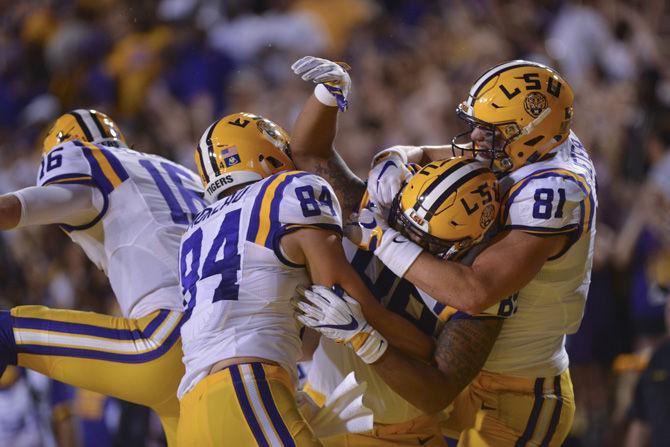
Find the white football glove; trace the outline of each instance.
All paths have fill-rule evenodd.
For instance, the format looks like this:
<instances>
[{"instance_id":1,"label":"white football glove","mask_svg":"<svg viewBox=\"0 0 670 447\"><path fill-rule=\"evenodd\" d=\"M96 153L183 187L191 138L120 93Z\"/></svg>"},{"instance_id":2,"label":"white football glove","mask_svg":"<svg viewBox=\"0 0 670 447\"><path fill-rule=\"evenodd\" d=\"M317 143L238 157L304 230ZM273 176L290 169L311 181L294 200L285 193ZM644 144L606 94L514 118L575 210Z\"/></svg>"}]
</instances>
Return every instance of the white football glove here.
<instances>
[{"instance_id":1,"label":"white football glove","mask_svg":"<svg viewBox=\"0 0 670 447\"><path fill-rule=\"evenodd\" d=\"M406 165L407 163L406 158L403 154L396 152L384 151L374 158L377 162L369 172L367 186L368 198L385 213L390 209L394 199L407 181L412 177L413 173Z\"/></svg>"},{"instance_id":2,"label":"white football glove","mask_svg":"<svg viewBox=\"0 0 670 447\"><path fill-rule=\"evenodd\" d=\"M295 74L300 75L303 80L308 81L312 81L317 84L314 91L314 95L322 104L333 107L338 106L342 112L348 108L348 99L351 88L351 80L349 75L346 70L349 68L347 64L333 62L326 59L309 56L305 56L294 63L291 67Z\"/></svg>"},{"instance_id":3,"label":"white football glove","mask_svg":"<svg viewBox=\"0 0 670 447\"><path fill-rule=\"evenodd\" d=\"M305 299L293 302L297 308L296 317L300 322L338 343L345 343L350 346L363 361L368 364L376 362L384 353L388 347L388 342L381 334L368 324L357 301L349 296L337 286L337 293L331 289L323 286L314 285L308 288L297 287L297 292Z\"/></svg>"}]
</instances>

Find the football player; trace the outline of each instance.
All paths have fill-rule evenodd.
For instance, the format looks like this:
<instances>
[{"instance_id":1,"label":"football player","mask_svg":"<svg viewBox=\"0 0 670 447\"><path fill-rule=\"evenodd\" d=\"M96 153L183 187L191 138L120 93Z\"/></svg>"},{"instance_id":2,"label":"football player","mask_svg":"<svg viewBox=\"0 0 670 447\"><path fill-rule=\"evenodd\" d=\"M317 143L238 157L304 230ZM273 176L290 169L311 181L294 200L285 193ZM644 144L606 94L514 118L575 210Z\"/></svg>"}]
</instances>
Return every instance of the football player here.
<instances>
[{"instance_id":1,"label":"football player","mask_svg":"<svg viewBox=\"0 0 670 447\"><path fill-rule=\"evenodd\" d=\"M305 390L316 400L322 400L348 371L353 369L370 384L363 402L375 412L376 426L372 433L347 435L347 439L325 439L328 445L384 446L401 445L445 445L439 426L439 411L449 404L478 373L492 346L504 319L513 313L513 301L500 302L478 316L470 316L438 303L406 280L398 277L370 251L357 250L355 245L345 240L345 248L353 266L376 293L377 298L390 310L412 321L427 333L436 336L443 356L449 358L441 372L430 365L397 360L391 368L371 370L350 351L323 338L315 354ZM437 256L463 260L468 250L482 240L486 230L490 228L497 214L497 191L492 173L478 162L461 157L430 164L412 178L396 208L396 219L415 223L405 235L386 229L387 236L380 233L385 221L369 209L363 209L358 217L364 233L378 238L367 246L405 245L406 237L431 239L425 247ZM305 79L317 82L314 95L307 102L295 126L294 134L300 166L314 170L329 180L345 205L346 215L356 210L365 190L365 184L352 174L332 146L336 129L337 105L345 106L351 82L344 69L336 64L319 58L305 57L293 65L293 69ZM433 405L421 405L415 396L404 394L398 386L409 377L433 377L437 374L440 379L432 379L426 390L430 397L425 399ZM400 170L406 178L411 177L412 167L387 156L396 153L390 150L379 155L376 161L384 165L383 171ZM332 303L339 303L331 296L325 296ZM328 337L334 338L324 330L317 328ZM409 148L421 156L421 150ZM325 298L323 291L313 291ZM443 329L441 320L448 320ZM383 177L394 180L397 176Z\"/></svg>"},{"instance_id":2,"label":"football player","mask_svg":"<svg viewBox=\"0 0 670 447\"><path fill-rule=\"evenodd\" d=\"M365 362L384 367L386 359L406 355L418 362L431 359L434 342L408 321L384 309L373 297L346 259L341 242L342 221L339 202L331 187L319 176L294 169L287 133L270 120L248 113L238 113L219 119L205 131L196 150L195 156L207 200L213 203L198 214L182 238L180 257L181 282L185 309L190 318L181 328L186 372L180 386L181 414L178 445L217 446L321 446L298 411L294 395L297 378L296 364L301 356L301 343L291 301L297 285L312 282L327 287L336 285L359 301L348 298L348 322L337 327L341 336ZM431 378L424 377L406 381L404 390L408 393Z\"/></svg>"},{"instance_id":3,"label":"football player","mask_svg":"<svg viewBox=\"0 0 670 447\"><path fill-rule=\"evenodd\" d=\"M36 185L0 197L0 228L4 230L32 225L58 223L73 241L81 246L91 260L106 273L122 312L122 317L70 310L51 309L43 306L20 306L0 313L0 365L15 364L32 369L62 382L150 407L160 416L169 445L175 445L179 408L176 391L184 372L179 330L183 318L178 273L178 254L180 238L193 216L203 208L202 189L197 175L184 167L161 157L128 149L124 136L114 122L105 114L92 110L78 109L63 115L56 120L44 140L43 154Z\"/></svg>"},{"instance_id":4,"label":"football player","mask_svg":"<svg viewBox=\"0 0 670 447\"><path fill-rule=\"evenodd\" d=\"M570 129L573 113L573 93L568 83L554 70L536 62L516 60L493 67L476 81L465 100L457 109L458 116L470 124L472 129L451 141L454 148L490 164L500 178L503 199L499 233L470 265L437 259L416 246L412 250L398 244L378 247L375 253L393 270L444 304L473 313L510 296L518 303L518 313L505 324L482 372L457 400L450 421L455 432L460 432L460 445L560 445L570 430L575 409L564 338L579 327L588 290L595 232L596 186L594 167L583 145ZM398 181L378 181L383 178L381 165L368 187L371 197L383 206L391 206L387 198L396 196ZM382 194L377 191L391 187Z\"/></svg>"}]
</instances>

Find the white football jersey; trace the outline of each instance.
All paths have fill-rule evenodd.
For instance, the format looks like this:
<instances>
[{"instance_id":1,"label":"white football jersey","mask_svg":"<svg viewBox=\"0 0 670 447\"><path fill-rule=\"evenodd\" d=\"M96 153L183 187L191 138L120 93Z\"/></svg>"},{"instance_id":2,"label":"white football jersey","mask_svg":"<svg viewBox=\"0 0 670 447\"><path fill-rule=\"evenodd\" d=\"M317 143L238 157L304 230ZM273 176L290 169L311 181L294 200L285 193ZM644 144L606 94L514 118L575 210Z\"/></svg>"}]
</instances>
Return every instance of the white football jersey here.
<instances>
[{"instance_id":1,"label":"white football jersey","mask_svg":"<svg viewBox=\"0 0 670 447\"><path fill-rule=\"evenodd\" d=\"M555 376L567 369L569 364L565 344L566 335L578 331L583 314L589 286L595 235L595 213L597 206L595 170L589 157L579 139L572 132L567 140L552 151L544 160L527 165L511 173L501 180L502 204L501 214L502 230L514 229L536 234L571 234L570 243L564 251L546 262L535 278L516 294L517 313L506 321L483 370L504 374L529 377ZM511 259L500 262L515 262Z\"/></svg>"},{"instance_id":2,"label":"white football jersey","mask_svg":"<svg viewBox=\"0 0 670 447\"><path fill-rule=\"evenodd\" d=\"M44 185L70 183L91 185L94 189L94 202L99 213L91 222L80 226L60 225L73 241L81 246L91 260L106 273L124 316L138 318L158 309L181 309L178 269L178 253L181 236L194 216L205 207L205 202L201 197L202 187L198 176L186 168L161 157L137 152L127 148L114 148L75 140L53 148L43 157L37 181L38 186Z\"/></svg>"},{"instance_id":3,"label":"white football jersey","mask_svg":"<svg viewBox=\"0 0 670 447\"><path fill-rule=\"evenodd\" d=\"M181 284L188 321L181 328L183 352L186 372L178 391L179 399L208 374L212 365L224 359L235 357L257 357L276 362L289 372L297 383L296 363L301 356L301 344L298 327L290 301L297 285L311 283L305 266L293 263L282 254L280 242L282 235L307 227L322 228L340 233L342 224L340 206L330 186L321 177L301 171L289 171L276 174L237 191L215 203L198 214L182 239L180 255Z\"/></svg>"}]
</instances>

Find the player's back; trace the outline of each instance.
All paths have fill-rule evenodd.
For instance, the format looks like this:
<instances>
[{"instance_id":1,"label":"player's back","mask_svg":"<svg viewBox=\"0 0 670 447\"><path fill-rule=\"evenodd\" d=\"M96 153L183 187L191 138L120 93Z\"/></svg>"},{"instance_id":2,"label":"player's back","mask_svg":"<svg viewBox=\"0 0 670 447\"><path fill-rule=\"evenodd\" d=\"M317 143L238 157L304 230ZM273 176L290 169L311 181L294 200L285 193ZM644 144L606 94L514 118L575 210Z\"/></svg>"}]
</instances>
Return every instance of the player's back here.
<instances>
[{"instance_id":1,"label":"player's back","mask_svg":"<svg viewBox=\"0 0 670 447\"><path fill-rule=\"evenodd\" d=\"M568 358L565 348L565 335L576 332L581 322L589 286L595 231L595 212L597 205L594 167L584 148L572 132L568 139L549 154L549 159L528 165L512 173L501 181L504 199L501 215L502 229L516 229L540 235L569 235L568 247L561 253L549 259L531 282L517 293L517 313L505 322L484 369L492 372L529 377L556 376L568 368Z\"/></svg>"},{"instance_id":2,"label":"player's back","mask_svg":"<svg viewBox=\"0 0 670 447\"><path fill-rule=\"evenodd\" d=\"M177 258L181 236L194 215L204 207L204 202L200 197L202 186L196 174L184 167L161 157L142 153L126 148L111 147L74 140L53 148L43 157L37 185L76 183L94 186L93 202L99 213L91 221L79 226L61 225L75 243L80 245L92 261L107 274L124 316L140 317L158 309L181 309Z\"/></svg>"},{"instance_id":3,"label":"player's back","mask_svg":"<svg viewBox=\"0 0 670 447\"><path fill-rule=\"evenodd\" d=\"M208 374L211 366L219 361L235 357L256 357L277 363L297 379L296 364L302 352L298 328L290 301L297 285L310 283L305 267L292 262L283 255L280 242L283 235L304 227L318 227L341 232L339 204L327 183L318 176L298 171L288 171L274 175L233 192L198 214L182 239L180 262L182 289L189 318L182 328L182 339L186 372L178 394L180 398Z\"/></svg>"}]
</instances>

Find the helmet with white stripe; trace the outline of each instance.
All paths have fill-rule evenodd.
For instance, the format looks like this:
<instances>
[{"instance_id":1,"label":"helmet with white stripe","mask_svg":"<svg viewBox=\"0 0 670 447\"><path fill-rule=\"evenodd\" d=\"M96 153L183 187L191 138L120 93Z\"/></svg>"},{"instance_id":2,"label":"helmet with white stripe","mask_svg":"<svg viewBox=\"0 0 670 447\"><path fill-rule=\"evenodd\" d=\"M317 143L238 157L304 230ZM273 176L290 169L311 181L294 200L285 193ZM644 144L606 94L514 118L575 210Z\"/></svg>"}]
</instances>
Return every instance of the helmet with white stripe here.
<instances>
[{"instance_id":1,"label":"helmet with white stripe","mask_svg":"<svg viewBox=\"0 0 670 447\"><path fill-rule=\"evenodd\" d=\"M205 198L211 202L217 200L220 194L231 187L260 180L281 171L296 169L291 157L288 133L274 122L260 116L248 113L236 113L224 117L216 121L205 130L195 151L195 160L205 191Z\"/></svg>"},{"instance_id":2,"label":"helmet with white stripe","mask_svg":"<svg viewBox=\"0 0 670 447\"><path fill-rule=\"evenodd\" d=\"M431 253L449 259L459 258L472 246L482 241L486 232L494 224L500 207L497 181L492 171L484 164L471 158L456 157L434 162L425 166L410 179L395 199L389 217L389 223L396 229Z\"/></svg>"},{"instance_id":3,"label":"helmet with white stripe","mask_svg":"<svg viewBox=\"0 0 670 447\"><path fill-rule=\"evenodd\" d=\"M466 99L457 107L457 115L471 125L472 129L457 136L452 141L452 147L490 161L492 167L497 171L506 172L539 160L551 150L563 142L569 134L573 111L574 94L569 84L554 70L540 63L523 60L515 60L492 67L474 83ZM481 129L486 137L478 141L470 136L476 127Z\"/></svg>"},{"instance_id":4,"label":"helmet with white stripe","mask_svg":"<svg viewBox=\"0 0 670 447\"><path fill-rule=\"evenodd\" d=\"M75 140L102 144L117 147L126 145L125 138L117 125L105 114L96 110L84 109L76 109L60 116L53 124L48 131L43 143L43 153L46 153L56 146L64 142Z\"/></svg>"}]
</instances>

